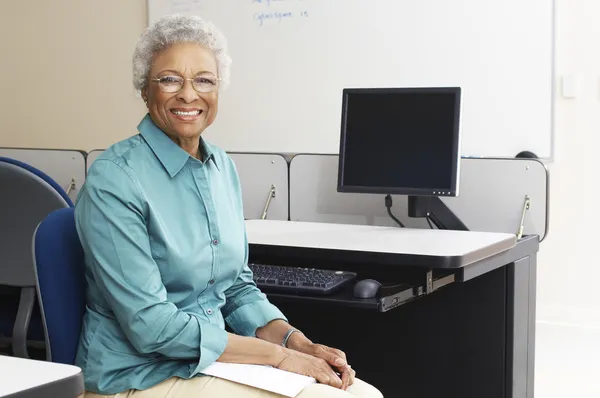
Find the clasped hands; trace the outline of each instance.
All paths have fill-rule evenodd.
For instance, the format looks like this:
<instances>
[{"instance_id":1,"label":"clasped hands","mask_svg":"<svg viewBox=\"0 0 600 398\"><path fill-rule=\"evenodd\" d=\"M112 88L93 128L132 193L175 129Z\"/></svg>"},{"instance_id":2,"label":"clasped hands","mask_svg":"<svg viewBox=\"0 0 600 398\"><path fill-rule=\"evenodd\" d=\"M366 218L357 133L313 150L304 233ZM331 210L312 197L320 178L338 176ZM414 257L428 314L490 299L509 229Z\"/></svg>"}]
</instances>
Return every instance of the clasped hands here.
<instances>
[{"instance_id":1,"label":"clasped hands","mask_svg":"<svg viewBox=\"0 0 600 398\"><path fill-rule=\"evenodd\" d=\"M320 383L329 385L344 390L354 383L355 372L347 362L346 354L340 350L323 345L314 343L308 339L305 335L298 331L292 334L287 343L288 350L283 350L285 351L283 360L277 366L277 368L313 377Z\"/></svg>"}]
</instances>

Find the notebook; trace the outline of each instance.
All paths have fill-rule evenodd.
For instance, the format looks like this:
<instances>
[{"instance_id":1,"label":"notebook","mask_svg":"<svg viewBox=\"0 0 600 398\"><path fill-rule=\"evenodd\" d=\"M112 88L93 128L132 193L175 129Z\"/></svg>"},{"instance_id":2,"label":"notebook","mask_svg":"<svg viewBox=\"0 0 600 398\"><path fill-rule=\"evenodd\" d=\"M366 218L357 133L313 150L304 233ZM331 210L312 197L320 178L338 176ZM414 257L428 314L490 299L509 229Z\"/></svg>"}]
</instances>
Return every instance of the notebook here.
<instances>
[{"instance_id":1,"label":"notebook","mask_svg":"<svg viewBox=\"0 0 600 398\"><path fill-rule=\"evenodd\" d=\"M270 391L278 394L292 398L297 396L306 386L317 382L314 378L285 371L268 366L260 365L239 364L218 362L215 362L202 370L202 373L208 375L247 385L264 390Z\"/></svg>"}]
</instances>

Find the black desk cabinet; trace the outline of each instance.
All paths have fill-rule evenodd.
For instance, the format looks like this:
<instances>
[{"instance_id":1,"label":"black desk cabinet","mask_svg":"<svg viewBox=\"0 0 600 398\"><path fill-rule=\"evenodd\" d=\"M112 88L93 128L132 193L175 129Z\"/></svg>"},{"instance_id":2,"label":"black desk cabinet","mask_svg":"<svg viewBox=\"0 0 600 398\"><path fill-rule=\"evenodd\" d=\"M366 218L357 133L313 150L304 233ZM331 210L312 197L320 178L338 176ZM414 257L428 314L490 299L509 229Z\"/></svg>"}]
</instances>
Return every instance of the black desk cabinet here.
<instances>
[{"instance_id":1,"label":"black desk cabinet","mask_svg":"<svg viewBox=\"0 0 600 398\"><path fill-rule=\"evenodd\" d=\"M269 299L285 313L291 324L303 330L312 340L344 350L358 377L378 387L386 397L419 398L533 398L536 259L539 243L537 235L520 239L514 248L472 264L456 268L436 268L433 262L429 268L422 264L383 261L372 264L341 257L338 261L315 250L279 247L250 245L251 260L269 263L339 269L359 272L359 278L375 278L387 284L405 282L408 288L400 294L393 305L384 305L385 298L361 300L353 298L349 289L331 297L307 297L269 293Z\"/></svg>"}]
</instances>

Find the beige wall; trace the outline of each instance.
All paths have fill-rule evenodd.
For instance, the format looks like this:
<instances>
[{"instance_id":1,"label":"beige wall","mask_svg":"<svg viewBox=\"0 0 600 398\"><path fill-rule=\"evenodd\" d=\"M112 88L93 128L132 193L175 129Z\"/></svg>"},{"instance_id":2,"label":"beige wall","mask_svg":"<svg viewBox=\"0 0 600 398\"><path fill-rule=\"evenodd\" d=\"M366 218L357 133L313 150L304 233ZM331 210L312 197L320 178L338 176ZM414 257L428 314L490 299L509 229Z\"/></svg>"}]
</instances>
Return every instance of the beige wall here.
<instances>
[{"instance_id":1,"label":"beige wall","mask_svg":"<svg viewBox=\"0 0 600 398\"><path fill-rule=\"evenodd\" d=\"M145 110L142 100L136 97L131 81L131 56L136 40L147 25L146 0L1 0L0 17L0 91L0 146L19 147L68 148L87 150L105 147L114 142L136 133L135 128Z\"/></svg>"}]
</instances>

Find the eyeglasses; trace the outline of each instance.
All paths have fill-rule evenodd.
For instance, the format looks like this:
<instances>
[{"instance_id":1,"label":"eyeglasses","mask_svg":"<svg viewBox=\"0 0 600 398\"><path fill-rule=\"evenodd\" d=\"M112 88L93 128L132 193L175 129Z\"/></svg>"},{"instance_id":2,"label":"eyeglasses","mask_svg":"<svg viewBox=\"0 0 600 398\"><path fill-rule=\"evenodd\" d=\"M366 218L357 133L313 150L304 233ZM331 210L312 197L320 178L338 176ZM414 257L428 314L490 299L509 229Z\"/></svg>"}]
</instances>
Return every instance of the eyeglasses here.
<instances>
[{"instance_id":1,"label":"eyeglasses","mask_svg":"<svg viewBox=\"0 0 600 398\"><path fill-rule=\"evenodd\" d=\"M205 93L217 91L220 79L212 76L199 76L189 79L185 79L180 76L161 76L163 77L149 79L150 81L158 83L159 87L163 92L174 93L182 90L185 81L191 81L193 88L198 92Z\"/></svg>"}]
</instances>

